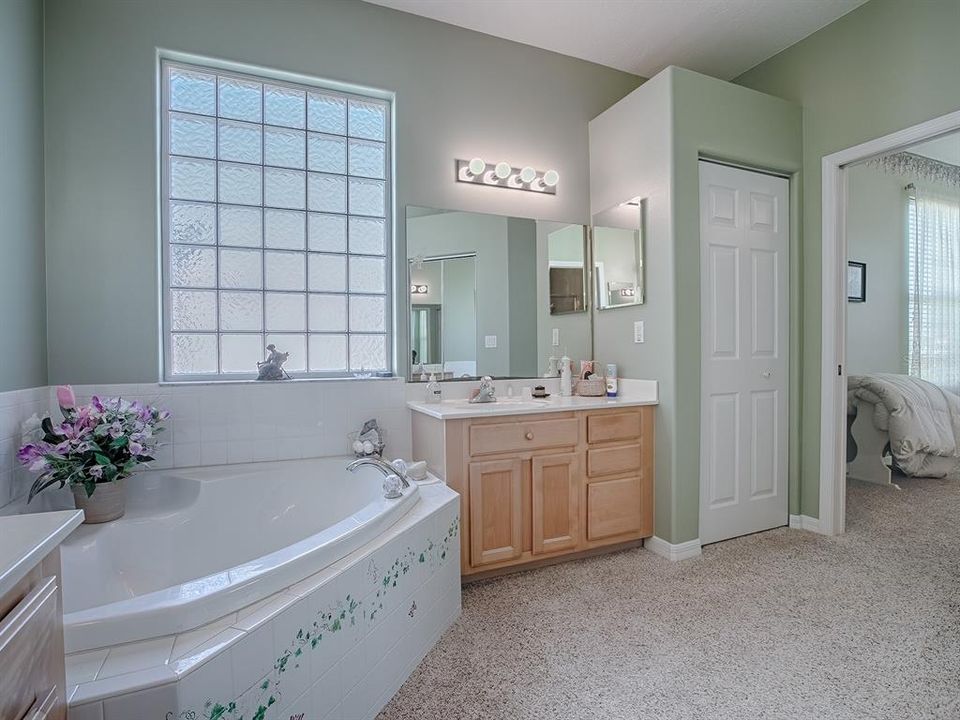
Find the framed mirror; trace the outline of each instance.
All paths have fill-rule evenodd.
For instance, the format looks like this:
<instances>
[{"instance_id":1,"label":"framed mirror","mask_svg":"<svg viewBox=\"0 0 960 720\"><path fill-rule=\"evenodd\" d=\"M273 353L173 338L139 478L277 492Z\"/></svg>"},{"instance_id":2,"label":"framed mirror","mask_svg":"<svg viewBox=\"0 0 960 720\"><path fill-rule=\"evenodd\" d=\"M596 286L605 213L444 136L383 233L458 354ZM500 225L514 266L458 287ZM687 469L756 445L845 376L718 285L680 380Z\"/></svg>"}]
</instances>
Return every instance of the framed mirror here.
<instances>
[{"instance_id":1,"label":"framed mirror","mask_svg":"<svg viewBox=\"0 0 960 720\"><path fill-rule=\"evenodd\" d=\"M565 353L576 359L592 359L592 319L589 311L588 250L584 225L410 206L406 210L406 233L410 323L408 376L412 381L433 373L440 379L474 378L488 375L499 378L543 376L551 355L558 357Z\"/></svg>"},{"instance_id":2,"label":"framed mirror","mask_svg":"<svg viewBox=\"0 0 960 720\"><path fill-rule=\"evenodd\" d=\"M644 204L642 199L633 199L594 216L594 224L592 228L591 258L594 275L593 292L593 304L599 311L644 304L644 259L642 235Z\"/></svg>"}]
</instances>

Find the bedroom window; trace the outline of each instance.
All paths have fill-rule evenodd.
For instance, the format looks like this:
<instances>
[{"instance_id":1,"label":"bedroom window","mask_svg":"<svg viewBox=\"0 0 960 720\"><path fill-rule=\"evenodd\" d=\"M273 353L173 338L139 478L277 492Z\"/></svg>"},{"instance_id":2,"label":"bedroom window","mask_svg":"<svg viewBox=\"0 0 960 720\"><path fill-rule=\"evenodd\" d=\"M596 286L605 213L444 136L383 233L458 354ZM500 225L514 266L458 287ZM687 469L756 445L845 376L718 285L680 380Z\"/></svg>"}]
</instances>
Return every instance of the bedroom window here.
<instances>
[{"instance_id":1,"label":"bedroom window","mask_svg":"<svg viewBox=\"0 0 960 720\"><path fill-rule=\"evenodd\" d=\"M908 281L909 373L955 392L960 391L960 194L951 196L919 189L908 200Z\"/></svg>"},{"instance_id":2,"label":"bedroom window","mask_svg":"<svg viewBox=\"0 0 960 720\"><path fill-rule=\"evenodd\" d=\"M290 355L284 367L293 377L343 376L391 371L391 101L306 83L166 61L161 66L163 313L164 375L167 380L253 378L269 344Z\"/></svg>"}]
</instances>

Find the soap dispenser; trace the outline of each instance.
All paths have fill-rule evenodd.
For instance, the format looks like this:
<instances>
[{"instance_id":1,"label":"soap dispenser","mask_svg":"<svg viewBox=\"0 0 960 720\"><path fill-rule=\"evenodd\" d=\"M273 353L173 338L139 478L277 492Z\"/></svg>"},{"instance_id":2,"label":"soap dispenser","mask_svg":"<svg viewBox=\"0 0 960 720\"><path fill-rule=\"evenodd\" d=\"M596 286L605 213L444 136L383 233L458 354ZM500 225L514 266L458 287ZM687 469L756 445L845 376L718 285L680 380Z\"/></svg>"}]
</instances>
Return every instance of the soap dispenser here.
<instances>
[{"instance_id":1,"label":"soap dispenser","mask_svg":"<svg viewBox=\"0 0 960 720\"><path fill-rule=\"evenodd\" d=\"M426 386L426 402L433 404L440 403L442 400L442 388L440 383L436 379L435 375L432 372L429 377L429 381Z\"/></svg>"},{"instance_id":2,"label":"soap dispenser","mask_svg":"<svg viewBox=\"0 0 960 720\"><path fill-rule=\"evenodd\" d=\"M571 360L565 353L560 362L560 394L563 398L572 396L572 375Z\"/></svg>"}]
</instances>

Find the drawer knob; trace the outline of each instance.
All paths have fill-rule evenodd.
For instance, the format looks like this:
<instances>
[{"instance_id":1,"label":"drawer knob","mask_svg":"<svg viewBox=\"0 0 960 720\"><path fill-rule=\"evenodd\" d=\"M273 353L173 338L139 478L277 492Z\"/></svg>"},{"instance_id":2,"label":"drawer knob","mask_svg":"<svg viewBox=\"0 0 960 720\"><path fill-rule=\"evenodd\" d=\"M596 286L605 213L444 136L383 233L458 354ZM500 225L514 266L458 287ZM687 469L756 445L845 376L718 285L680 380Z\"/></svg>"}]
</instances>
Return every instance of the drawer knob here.
<instances>
[{"instance_id":1,"label":"drawer knob","mask_svg":"<svg viewBox=\"0 0 960 720\"><path fill-rule=\"evenodd\" d=\"M528 431L525 433L525 437L528 441L534 439L534 435L532 431Z\"/></svg>"}]
</instances>

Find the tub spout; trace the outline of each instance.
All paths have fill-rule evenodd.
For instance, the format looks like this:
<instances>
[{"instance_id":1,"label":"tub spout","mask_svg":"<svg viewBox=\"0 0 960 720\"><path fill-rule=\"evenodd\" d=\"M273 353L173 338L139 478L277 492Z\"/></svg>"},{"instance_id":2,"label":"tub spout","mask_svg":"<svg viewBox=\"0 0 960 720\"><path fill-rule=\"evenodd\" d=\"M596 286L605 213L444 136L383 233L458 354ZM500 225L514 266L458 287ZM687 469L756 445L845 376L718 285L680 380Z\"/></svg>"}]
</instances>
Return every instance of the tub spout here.
<instances>
[{"instance_id":1,"label":"tub spout","mask_svg":"<svg viewBox=\"0 0 960 720\"><path fill-rule=\"evenodd\" d=\"M380 458L371 456L357 459L347 465L347 470L354 472L361 467L369 465L379 470L384 477L388 479L394 477L398 478L401 484L405 489L411 486L404 473L397 470L394 466Z\"/></svg>"}]
</instances>

